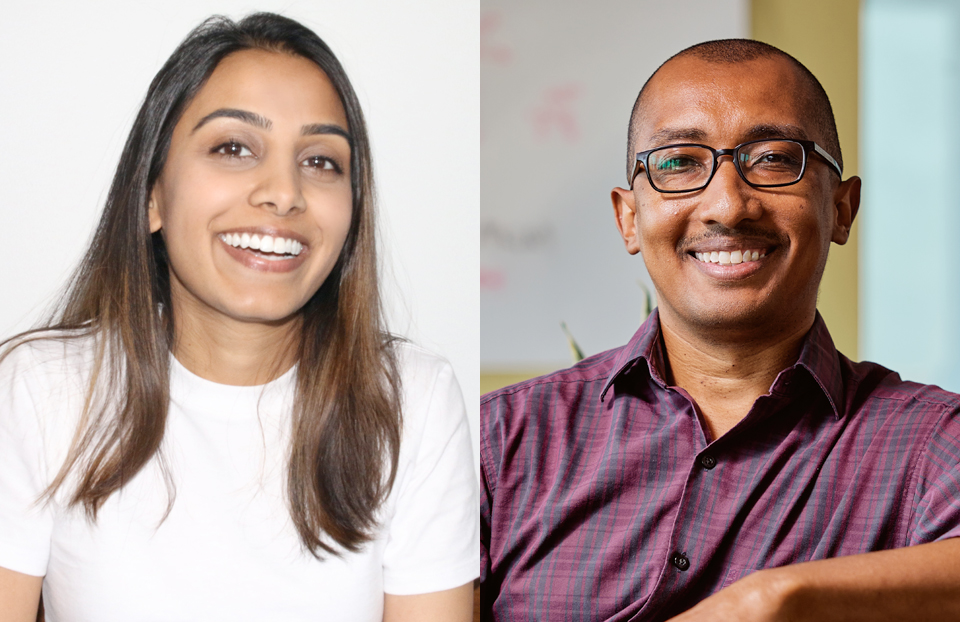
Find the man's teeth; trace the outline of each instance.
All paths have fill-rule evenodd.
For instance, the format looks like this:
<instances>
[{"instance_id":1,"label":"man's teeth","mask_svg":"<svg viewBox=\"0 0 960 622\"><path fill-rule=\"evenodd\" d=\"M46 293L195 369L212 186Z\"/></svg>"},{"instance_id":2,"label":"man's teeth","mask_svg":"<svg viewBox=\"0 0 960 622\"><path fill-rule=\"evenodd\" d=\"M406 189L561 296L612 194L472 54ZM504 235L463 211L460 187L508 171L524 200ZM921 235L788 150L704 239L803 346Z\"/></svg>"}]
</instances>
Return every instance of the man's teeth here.
<instances>
[{"instance_id":1,"label":"man's teeth","mask_svg":"<svg viewBox=\"0 0 960 622\"><path fill-rule=\"evenodd\" d=\"M241 233L227 233L217 236L224 242L236 248L257 250L263 253L298 256L302 251L304 246L296 240L270 236L269 235L261 236L257 234Z\"/></svg>"},{"instance_id":2,"label":"man's teeth","mask_svg":"<svg viewBox=\"0 0 960 622\"><path fill-rule=\"evenodd\" d=\"M737 250L730 252L726 251L700 252L695 253L695 258L703 262L714 263L718 263L722 265L740 264L740 263L756 261L766 256L765 253L754 250Z\"/></svg>"}]
</instances>

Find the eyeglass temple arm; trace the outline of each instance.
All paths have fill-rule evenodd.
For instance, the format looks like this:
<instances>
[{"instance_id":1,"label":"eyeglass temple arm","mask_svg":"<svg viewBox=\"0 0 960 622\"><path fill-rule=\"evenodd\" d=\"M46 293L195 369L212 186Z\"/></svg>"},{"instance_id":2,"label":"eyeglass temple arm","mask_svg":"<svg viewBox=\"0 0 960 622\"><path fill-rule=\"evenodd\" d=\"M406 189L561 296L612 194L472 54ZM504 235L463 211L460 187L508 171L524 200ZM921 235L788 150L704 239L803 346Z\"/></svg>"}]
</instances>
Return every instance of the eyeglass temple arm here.
<instances>
[{"instance_id":1,"label":"eyeglass temple arm","mask_svg":"<svg viewBox=\"0 0 960 622\"><path fill-rule=\"evenodd\" d=\"M636 153L636 159L634 168L632 174L628 180L628 188L632 190L633 183L636 177L639 173L641 164L643 164L642 158L643 152Z\"/></svg>"},{"instance_id":2,"label":"eyeglass temple arm","mask_svg":"<svg viewBox=\"0 0 960 622\"><path fill-rule=\"evenodd\" d=\"M820 155L823 158L831 165L842 179L842 168L832 156L816 143L813 143L813 147L816 153Z\"/></svg>"}]
</instances>

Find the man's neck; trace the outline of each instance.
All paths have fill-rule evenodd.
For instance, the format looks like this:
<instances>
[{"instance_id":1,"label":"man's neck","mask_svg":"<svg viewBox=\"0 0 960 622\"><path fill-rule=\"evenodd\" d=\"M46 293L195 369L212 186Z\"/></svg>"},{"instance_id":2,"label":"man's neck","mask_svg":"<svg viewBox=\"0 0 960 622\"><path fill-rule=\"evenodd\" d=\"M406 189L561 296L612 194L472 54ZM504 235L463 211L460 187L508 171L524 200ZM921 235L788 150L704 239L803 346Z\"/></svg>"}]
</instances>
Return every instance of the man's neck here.
<instances>
[{"instance_id":1,"label":"man's neck","mask_svg":"<svg viewBox=\"0 0 960 622\"><path fill-rule=\"evenodd\" d=\"M757 331L758 337L727 334L720 338L705 338L695 330L686 330L683 325L661 315L661 330L666 357L666 382L684 389L693 399L710 440L717 439L746 417L758 397L767 393L779 373L797 361L804 336L812 325L812 318L808 325L782 331Z\"/></svg>"}]
</instances>

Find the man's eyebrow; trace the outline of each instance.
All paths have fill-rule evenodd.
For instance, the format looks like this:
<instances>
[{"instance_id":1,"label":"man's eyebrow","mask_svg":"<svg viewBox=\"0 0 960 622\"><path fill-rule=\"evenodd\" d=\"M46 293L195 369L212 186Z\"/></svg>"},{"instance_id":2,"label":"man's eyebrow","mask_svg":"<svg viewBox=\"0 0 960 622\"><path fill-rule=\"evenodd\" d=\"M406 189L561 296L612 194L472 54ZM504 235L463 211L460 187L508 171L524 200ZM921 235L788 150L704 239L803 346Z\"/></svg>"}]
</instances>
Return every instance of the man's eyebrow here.
<instances>
[{"instance_id":1,"label":"man's eyebrow","mask_svg":"<svg viewBox=\"0 0 960 622\"><path fill-rule=\"evenodd\" d=\"M763 124L752 127L744 134L744 141L754 140L768 138L779 138L805 140L808 139L807 133L800 127L790 124Z\"/></svg>"},{"instance_id":2,"label":"man's eyebrow","mask_svg":"<svg viewBox=\"0 0 960 622\"><path fill-rule=\"evenodd\" d=\"M804 140L809 138L807 134L801 127L791 124L762 124L751 127L742 137L740 143L767 138L779 138ZM707 138L707 133L701 129L693 128L664 128L654 133L649 140L651 148L672 144L693 142L702 144ZM735 145L725 146L713 145L714 148L730 148Z\"/></svg>"},{"instance_id":3,"label":"man's eyebrow","mask_svg":"<svg viewBox=\"0 0 960 622\"><path fill-rule=\"evenodd\" d=\"M272 126L272 122L261 115L248 111L237 109L223 108L214 111L201 119L193 129L191 133L195 132L211 120L218 118L233 118L266 130L270 130Z\"/></svg>"},{"instance_id":4,"label":"man's eyebrow","mask_svg":"<svg viewBox=\"0 0 960 622\"><path fill-rule=\"evenodd\" d=\"M305 136L327 134L337 135L342 137L352 146L353 142L352 137L347 130L336 124L326 124L321 123L302 126L301 135Z\"/></svg>"},{"instance_id":5,"label":"man's eyebrow","mask_svg":"<svg viewBox=\"0 0 960 622\"><path fill-rule=\"evenodd\" d=\"M664 128L654 133L649 139L651 148L672 144L690 142L703 142L706 138L706 133L702 130L694 128Z\"/></svg>"}]
</instances>

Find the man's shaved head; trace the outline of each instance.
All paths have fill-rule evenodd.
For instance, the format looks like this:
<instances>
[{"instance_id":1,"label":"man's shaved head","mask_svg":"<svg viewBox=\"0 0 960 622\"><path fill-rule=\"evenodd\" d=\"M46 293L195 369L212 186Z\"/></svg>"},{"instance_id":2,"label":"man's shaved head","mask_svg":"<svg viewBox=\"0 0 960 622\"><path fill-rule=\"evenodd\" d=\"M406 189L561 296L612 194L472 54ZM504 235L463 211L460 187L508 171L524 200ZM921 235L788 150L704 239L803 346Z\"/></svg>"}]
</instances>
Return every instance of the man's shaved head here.
<instances>
[{"instance_id":1,"label":"man's shaved head","mask_svg":"<svg viewBox=\"0 0 960 622\"><path fill-rule=\"evenodd\" d=\"M704 42L687 48L676 54L662 64L643 85L633 107L628 131L627 172L628 178L634 169L636 156L639 121L643 114L645 94L652 80L660 73L661 69L675 59L692 57L709 63L720 64L737 64L765 58L778 58L786 60L796 70L803 92L795 93L802 103L801 107L809 116L810 123L822 136L824 149L834 157L842 168L843 162L835 120L829 98L817 78L797 59L777 48L762 42L744 39L729 39ZM734 145L713 145L714 148L728 148Z\"/></svg>"}]
</instances>

